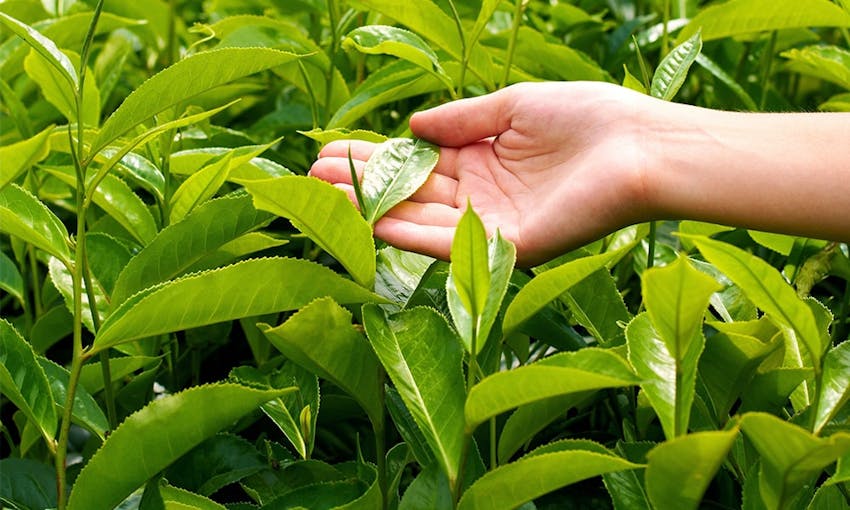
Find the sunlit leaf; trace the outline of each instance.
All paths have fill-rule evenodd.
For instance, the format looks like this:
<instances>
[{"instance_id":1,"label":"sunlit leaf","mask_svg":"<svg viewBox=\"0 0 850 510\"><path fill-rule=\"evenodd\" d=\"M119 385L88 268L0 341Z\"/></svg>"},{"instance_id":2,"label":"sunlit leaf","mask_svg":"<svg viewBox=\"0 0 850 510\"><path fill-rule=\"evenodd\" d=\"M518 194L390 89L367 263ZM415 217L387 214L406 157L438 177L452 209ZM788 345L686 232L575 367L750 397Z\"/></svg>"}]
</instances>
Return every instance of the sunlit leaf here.
<instances>
[{"instance_id":1,"label":"sunlit leaf","mask_svg":"<svg viewBox=\"0 0 850 510\"><path fill-rule=\"evenodd\" d=\"M105 439L105 434L109 427L108 421L101 408L90 394L83 388L77 387L75 391L74 402L71 415L73 422L84 427L95 434L101 439ZM39 356L38 361L48 378L57 408L57 416L64 410L67 395L67 390L70 374L67 370L45 358Z\"/></svg>"},{"instance_id":2,"label":"sunlit leaf","mask_svg":"<svg viewBox=\"0 0 850 510\"><path fill-rule=\"evenodd\" d=\"M0 147L0 161L4 161L0 168L0 189L9 184L34 164L46 158L50 151L49 139L54 127L49 126L39 133L25 140Z\"/></svg>"},{"instance_id":3,"label":"sunlit leaf","mask_svg":"<svg viewBox=\"0 0 850 510\"><path fill-rule=\"evenodd\" d=\"M50 65L54 67L66 82L71 90L76 90L78 87L78 77L76 69L67 56L58 49L54 41L43 35L33 28L11 17L4 13L0 12L0 22L7 28L25 41L47 61Z\"/></svg>"},{"instance_id":4,"label":"sunlit leaf","mask_svg":"<svg viewBox=\"0 0 850 510\"><path fill-rule=\"evenodd\" d=\"M844 342L829 351L824 358L823 372L819 395L814 428L814 432L818 433L842 407L850 397L850 342Z\"/></svg>"},{"instance_id":5,"label":"sunlit leaf","mask_svg":"<svg viewBox=\"0 0 850 510\"><path fill-rule=\"evenodd\" d=\"M79 117L85 126L97 127L100 122L100 92L92 76L85 80L83 87L82 112L77 112L76 92L65 80L63 74L40 53L33 49L25 60L24 64L27 72L31 79L38 84L46 100L56 107L67 120L69 124L75 124ZM68 54L75 67L79 67L79 56L75 54Z\"/></svg>"},{"instance_id":6,"label":"sunlit leaf","mask_svg":"<svg viewBox=\"0 0 850 510\"><path fill-rule=\"evenodd\" d=\"M817 45L799 49L795 48L780 54L791 61L786 65L792 71L822 79L839 85L846 89L850 90L850 51L836 46L829 46Z\"/></svg>"},{"instance_id":7,"label":"sunlit leaf","mask_svg":"<svg viewBox=\"0 0 850 510\"><path fill-rule=\"evenodd\" d=\"M0 189L0 231L5 232L35 246L60 259L66 266L70 266L71 254L67 243L68 234L64 225L55 214L33 195L19 186L13 184Z\"/></svg>"},{"instance_id":8,"label":"sunlit leaf","mask_svg":"<svg viewBox=\"0 0 850 510\"><path fill-rule=\"evenodd\" d=\"M676 438L661 444L647 454L648 464L646 471L646 487L650 499L656 508L673 508L685 510L698 508L705 492L717 471L725 459L738 433L737 428L725 431L700 432Z\"/></svg>"},{"instance_id":9,"label":"sunlit leaf","mask_svg":"<svg viewBox=\"0 0 850 510\"><path fill-rule=\"evenodd\" d=\"M71 491L68 508L72 510L86 510L111 509L158 472L209 437L232 424L235 420L271 399L293 390L289 388L280 390L264 391L233 384L216 384L197 387L153 401L141 410L132 415L114 431L81 471Z\"/></svg>"},{"instance_id":10,"label":"sunlit leaf","mask_svg":"<svg viewBox=\"0 0 850 510\"><path fill-rule=\"evenodd\" d=\"M295 227L309 237L343 265L357 282L371 289L375 276L375 249L371 230L343 191L315 178L300 176L286 176L270 180L243 182L244 186L253 197L255 207L289 219Z\"/></svg>"},{"instance_id":11,"label":"sunlit leaf","mask_svg":"<svg viewBox=\"0 0 850 510\"><path fill-rule=\"evenodd\" d=\"M684 83L690 68L701 51L702 47L702 40L699 31L690 38L673 49L660 63L653 76L650 91L651 96L667 101L671 101Z\"/></svg>"},{"instance_id":12,"label":"sunlit leaf","mask_svg":"<svg viewBox=\"0 0 850 510\"><path fill-rule=\"evenodd\" d=\"M302 259L267 258L244 261L224 268L191 275L159 285L137 294L123 303L104 321L92 347L94 352L131 340L244 317L297 309L320 297L330 296L342 304L383 301L379 297L347 279L320 265ZM149 317L158 317L152 322Z\"/></svg>"},{"instance_id":13,"label":"sunlit leaf","mask_svg":"<svg viewBox=\"0 0 850 510\"><path fill-rule=\"evenodd\" d=\"M433 453L452 485L457 480L460 468L464 426L463 416L464 384L461 368L463 351L459 341L443 317L431 309L416 308L388 316L376 305L366 305L363 309L363 321L371 344L414 419L424 434Z\"/></svg>"}]
</instances>

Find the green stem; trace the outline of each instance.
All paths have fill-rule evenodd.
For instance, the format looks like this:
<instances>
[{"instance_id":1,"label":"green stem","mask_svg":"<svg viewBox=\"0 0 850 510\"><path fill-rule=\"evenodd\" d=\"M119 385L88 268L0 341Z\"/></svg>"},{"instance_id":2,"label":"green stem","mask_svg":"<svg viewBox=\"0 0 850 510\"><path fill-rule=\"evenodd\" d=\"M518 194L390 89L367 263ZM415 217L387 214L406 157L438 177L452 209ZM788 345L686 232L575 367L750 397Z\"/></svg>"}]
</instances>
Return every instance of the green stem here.
<instances>
[{"instance_id":1,"label":"green stem","mask_svg":"<svg viewBox=\"0 0 850 510\"><path fill-rule=\"evenodd\" d=\"M509 40L503 77L499 88L503 88L508 84L510 77L510 71L512 66L512 62L515 54L516 44L519 29L522 24L522 19L525 5L523 0L516 0L511 36Z\"/></svg>"},{"instance_id":2,"label":"green stem","mask_svg":"<svg viewBox=\"0 0 850 510\"><path fill-rule=\"evenodd\" d=\"M496 433L497 435L496 418L492 417L489 421L490 443L490 469L492 470L498 468L497 455L497 440Z\"/></svg>"},{"instance_id":3,"label":"green stem","mask_svg":"<svg viewBox=\"0 0 850 510\"><path fill-rule=\"evenodd\" d=\"M763 71L761 79L761 86L762 90L759 105L759 110L763 111L766 105L768 94L768 83L772 69L773 61L773 52L774 54L778 31L773 31L770 38L767 48L763 56Z\"/></svg>"},{"instance_id":4,"label":"green stem","mask_svg":"<svg viewBox=\"0 0 850 510\"><path fill-rule=\"evenodd\" d=\"M459 82L457 88L457 97L463 97L464 94L465 78L468 66L469 54L469 50L467 47L465 35L462 22L453 0L449 0L449 3L460 41L461 49L461 65Z\"/></svg>"},{"instance_id":5,"label":"green stem","mask_svg":"<svg viewBox=\"0 0 850 510\"><path fill-rule=\"evenodd\" d=\"M329 119L331 100L332 100L334 76L334 64L339 44L338 22L339 24L338 7L337 0L327 0L328 11L331 34L331 44L328 51L329 63L326 82L325 98L326 124Z\"/></svg>"},{"instance_id":6,"label":"green stem","mask_svg":"<svg viewBox=\"0 0 850 510\"><path fill-rule=\"evenodd\" d=\"M657 222L652 221L654 222L650 222L650 229L648 242L649 242L646 267L648 269L654 267L654 261L656 249L657 227Z\"/></svg>"},{"instance_id":7,"label":"green stem","mask_svg":"<svg viewBox=\"0 0 850 510\"><path fill-rule=\"evenodd\" d=\"M668 27L671 15L671 11L670 0L665 0L664 2L662 14L663 18L662 35L660 55L661 59L665 57L669 51L669 29Z\"/></svg>"},{"instance_id":8,"label":"green stem","mask_svg":"<svg viewBox=\"0 0 850 510\"><path fill-rule=\"evenodd\" d=\"M38 275L38 263L34 247L30 246L28 250L28 256L30 268L30 277L32 284L32 298L33 302L30 310L34 317L33 316L34 321L44 313L41 294L41 287Z\"/></svg>"},{"instance_id":9,"label":"green stem","mask_svg":"<svg viewBox=\"0 0 850 510\"><path fill-rule=\"evenodd\" d=\"M384 380L386 375L384 371L380 370L379 382L381 390L379 398L381 402L379 408L381 409L380 416L377 417L378 423L373 423L373 430L375 434L376 464L379 488L382 496L382 508L385 510L388 508L387 480L386 451L386 425Z\"/></svg>"}]
</instances>

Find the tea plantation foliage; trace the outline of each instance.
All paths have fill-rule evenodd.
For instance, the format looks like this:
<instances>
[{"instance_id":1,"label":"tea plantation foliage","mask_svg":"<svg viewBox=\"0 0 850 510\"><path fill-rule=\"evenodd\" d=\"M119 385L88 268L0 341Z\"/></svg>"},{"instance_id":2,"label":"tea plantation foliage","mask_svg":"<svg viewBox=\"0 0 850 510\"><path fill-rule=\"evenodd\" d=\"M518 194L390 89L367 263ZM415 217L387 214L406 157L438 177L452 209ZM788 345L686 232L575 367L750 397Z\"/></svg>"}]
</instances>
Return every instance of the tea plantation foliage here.
<instances>
[{"instance_id":1,"label":"tea plantation foliage","mask_svg":"<svg viewBox=\"0 0 850 510\"><path fill-rule=\"evenodd\" d=\"M412 0L41 0L4 0L0 13L0 506L18 509L543 509L570 508L660 509L836 509L850 506L850 348L848 322L850 263L847 245L686 221L631 226L537 268L514 269L515 247L498 236L488 239L472 210L463 217L453 245L452 264L397 250L373 239L373 221L420 185L437 159L437 147L408 139L407 118L417 110L529 80L592 80L618 83L661 98L721 109L748 111L850 111L850 3L846 0ZM342 191L304 175L323 144L336 139L387 140L387 150L371 164L361 214Z\"/></svg>"}]
</instances>

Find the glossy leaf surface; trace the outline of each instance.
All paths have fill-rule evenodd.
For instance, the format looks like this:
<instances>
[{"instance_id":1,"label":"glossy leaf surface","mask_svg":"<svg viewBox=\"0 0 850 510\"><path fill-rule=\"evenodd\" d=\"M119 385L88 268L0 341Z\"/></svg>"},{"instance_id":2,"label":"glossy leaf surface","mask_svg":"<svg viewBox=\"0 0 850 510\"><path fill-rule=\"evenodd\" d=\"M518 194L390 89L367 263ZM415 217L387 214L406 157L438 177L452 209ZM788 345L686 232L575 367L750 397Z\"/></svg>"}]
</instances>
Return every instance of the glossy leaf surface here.
<instances>
[{"instance_id":1,"label":"glossy leaf surface","mask_svg":"<svg viewBox=\"0 0 850 510\"><path fill-rule=\"evenodd\" d=\"M76 69L66 55L59 50L54 41L45 36L30 26L15 19L4 13L0 12L0 21L5 27L24 40L28 44L56 69L72 90L78 89L78 77Z\"/></svg>"},{"instance_id":2,"label":"glossy leaf surface","mask_svg":"<svg viewBox=\"0 0 850 510\"><path fill-rule=\"evenodd\" d=\"M727 431L699 432L671 440L661 444L649 452L646 473L646 486L649 497L655 508L673 508L685 510L698 508L708 485L724 461L738 434L737 428Z\"/></svg>"},{"instance_id":3,"label":"glossy leaf surface","mask_svg":"<svg viewBox=\"0 0 850 510\"><path fill-rule=\"evenodd\" d=\"M814 433L819 433L821 430L844 405L850 397L850 343L845 341L828 352L824 358L823 373L817 407L814 428Z\"/></svg>"},{"instance_id":4,"label":"glossy leaf surface","mask_svg":"<svg viewBox=\"0 0 850 510\"><path fill-rule=\"evenodd\" d=\"M68 236L66 228L53 212L48 209L45 205L30 193L17 185L13 184L0 190L0 230L18 238L58 258L66 265L70 265L71 255L67 242Z\"/></svg>"},{"instance_id":5,"label":"glossy leaf surface","mask_svg":"<svg viewBox=\"0 0 850 510\"><path fill-rule=\"evenodd\" d=\"M83 388L78 387L75 392L72 414L72 419L75 423L84 427L98 436L101 440L105 438L105 434L109 427L108 421L100 407L91 395ZM57 417L64 410L70 373L66 369L40 356L37 361L47 375L57 409Z\"/></svg>"},{"instance_id":6,"label":"glossy leaf surface","mask_svg":"<svg viewBox=\"0 0 850 510\"><path fill-rule=\"evenodd\" d=\"M429 72L435 73L450 84L451 80L446 74L441 65L437 56L424 40L414 33L397 27L381 25L371 25L360 27L348 33L346 38L343 42L343 48L353 48L363 53L370 54L389 54L411 62Z\"/></svg>"},{"instance_id":7,"label":"glossy leaf surface","mask_svg":"<svg viewBox=\"0 0 850 510\"><path fill-rule=\"evenodd\" d=\"M375 276L375 249L371 230L352 204L345 193L327 183L311 177L287 176L271 180L244 182L244 186L253 197L255 207L289 219L293 225L314 241L343 265L357 282L371 289Z\"/></svg>"},{"instance_id":8,"label":"glossy leaf surface","mask_svg":"<svg viewBox=\"0 0 850 510\"><path fill-rule=\"evenodd\" d=\"M90 75L83 85L83 90L82 112L77 112L76 92L65 80L63 74L36 50L32 50L24 62L25 69L32 80L38 84L45 99L55 107L65 117L69 124L75 124L79 116L85 126L98 127L100 119L100 93L94 80ZM71 54L73 66L79 67L79 57L75 54Z\"/></svg>"},{"instance_id":9,"label":"glossy leaf surface","mask_svg":"<svg viewBox=\"0 0 850 510\"><path fill-rule=\"evenodd\" d=\"M417 308L388 316L377 305L366 305L363 309L363 319L365 328L373 348L426 439L441 467L452 484L457 479L460 467L462 443L464 439L463 403L465 394L463 376L461 369L463 352L459 341L442 316L430 309Z\"/></svg>"},{"instance_id":10,"label":"glossy leaf surface","mask_svg":"<svg viewBox=\"0 0 850 510\"><path fill-rule=\"evenodd\" d=\"M663 59L656 70L650 88L650 94L654 97L667 101L671 101L684 83L690 68L701 51L702 41L698 32L690 38L675 48L668 54Z\"/></svg>"},{"instance_id":11,"label":"glossy leaf surface","mask_svg":"<svg viewBox=\"0 0 850 510\"><path fill-rule=\"evenodd\" d=\"M372 154L363 170L361 185L365 205L364 215L371 226L394 206L411 196L425 181L437 163L439 156L439 148L431 143L418 139L395 138L382 143Z\"/></svg>"},{"instance_id":12,"label":"glossy leaf surface","mask_svg":"<svg viewBox=\"0 0 850 510\"><path fill-rule=\"evenodd\" d=\"M215 435L204 441L181 457L165 470L165 476L172 485L203 495L210 495L221 488L267 468L267 462L253 445L236 435L222 433Z\"/></svg>"},{"instance_id":13,"label":"glossy leaf surface","mask_svg":"<svg viewBox=\"0 0 850 510\"><path fill-rule=\"evenodd\" d=\"M227 179L232 167L232 156L229 154L199 170L187 178L177 189L172 196L170 205L169 222L173 223L182 219L196 207L212 197Z\"/></svg>"},{"instance_id":14,"label":"glossy leaf surface","mask_svg":"<svg viewBox=\"0 0 850 510\"><path fill-rule=\"evenodd\" d=\"M380 395L382 391L379 362L363 334L357 331L352 324L352 314L328 298L322 298L307 305L281 325L274 327L261 324L261 329L271 343L289 359L319 376L332 382L354 397L374 423L378 423L383 411L380 405ZM341 351L347 355L340 356Z\"/></svg>"},{"instance_id":15,"label":"glossy leaf surface","mask_svg":"<svg viewBox=\"0 0 850 510\"><path fill-rule=\"evenodd\" d=\"M95 352L134 339L245 317L280 311L297 309L319 297L330 296L344 304L382 301L379 297L352 282L317 264L299 259L269 258L245 261L216 270L195 274L162 284L136 295L119 306L104 322L92 347ZM157 321L149 321L151 316L157 316ZM245 286L244 282L254 282L252 286Z\"/></svg>"},{"instance_id":16,"label":"glossy leaf surface","mask_svg":"<svg viewBox=\"0 0 850 510\"><path fill-rule=\"evenodd\" d=\"M216 384L193 388L152 402L129 418L110 434L109 438L88 462L75 483L69 501L69 510L83 509L90 510L111 509L151 477L207 438L231 424L237 419L267 401L293 389L263 391L234 384ZM116 470L115 465L121 465L122 469Z\"/></svg>"},{"instance_id":17,"label":"glossy leaf surface","mask_svg":"<svg viewBox=\"0 0 850 510\"><path fill-rule=\"evenodd\" d=\"M53 441L58 425L58 419L50 382L44 370L38 362L32 349L29 345L10 323L3 318L0 322L0 391L7 398L32 422L47 441Z\"/></svg>"},{"instance_id":18,"label":"glossy leaf surface","mask_svg":"<svg viewBox=\"0 0 850 510\"><path fill-rule=\"evenodd\" d=\"M34 164L44 159L50 153L50 137L54 126L50 126L39 133L27 139L0 147L0 161L4 161L0 168L0 189L6 186Z\"/></svg>"},{"instance_id":19,"label":"glossy leaf surface","mask_svg":"<svg viewBox=\"0 0 850 510\"><path fill-rule=\"evenodd\" d=\"M466 427L467 432L472 432L479 424L503 412L522 405L549 398L605 388L623 387L637 384L639 380L625 361L617 355L609 351L589 348L572 353L561 353L544 359L534 364L496 373L484 379L471 389L465 405Z\"/></svg>"}]
</instances>

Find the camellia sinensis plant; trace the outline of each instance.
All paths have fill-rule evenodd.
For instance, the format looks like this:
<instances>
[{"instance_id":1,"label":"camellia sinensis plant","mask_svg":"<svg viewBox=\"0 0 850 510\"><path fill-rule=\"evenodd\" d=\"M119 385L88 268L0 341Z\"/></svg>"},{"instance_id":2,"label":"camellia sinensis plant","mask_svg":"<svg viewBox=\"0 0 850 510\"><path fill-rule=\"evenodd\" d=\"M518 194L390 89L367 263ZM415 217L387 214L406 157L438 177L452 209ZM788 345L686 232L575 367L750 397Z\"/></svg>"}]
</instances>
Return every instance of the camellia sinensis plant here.
<instances>
[{"instance_id":1,"label":"camellia sinensis plant","mask_svg":"<svg viewBox=\"0 0 850 510\"><path fill-rule=\"evenodd\" d=\"M6 0L0 7L0 504L15 509L514 509L830 509L850 507L850 347L847 341L850 262L847 245L686 221L631 226L531 270L515 269L515 248L497 232L489 238L471 206L458 224L449 263L386 246L372 236L375 221L418 189L436 164L440 148L410 137L405 120L416 110L528 80L588 80L616 82L662 99L732 110L850 110L850 4L845 0L609 1L475 0L148 0ZM321 145L342 138L382 143L365 167L354 205L343 191L305 174Z\"/></svg>"}]
</instances>

